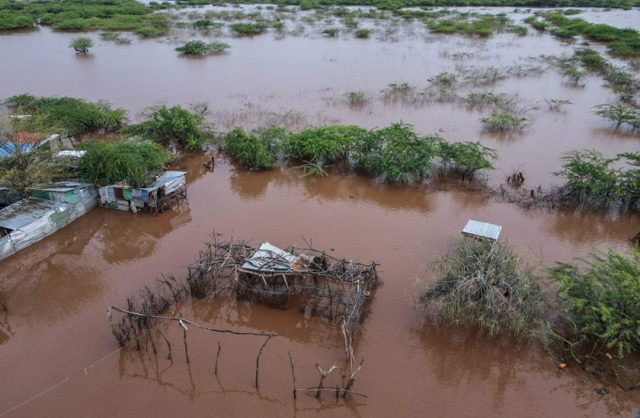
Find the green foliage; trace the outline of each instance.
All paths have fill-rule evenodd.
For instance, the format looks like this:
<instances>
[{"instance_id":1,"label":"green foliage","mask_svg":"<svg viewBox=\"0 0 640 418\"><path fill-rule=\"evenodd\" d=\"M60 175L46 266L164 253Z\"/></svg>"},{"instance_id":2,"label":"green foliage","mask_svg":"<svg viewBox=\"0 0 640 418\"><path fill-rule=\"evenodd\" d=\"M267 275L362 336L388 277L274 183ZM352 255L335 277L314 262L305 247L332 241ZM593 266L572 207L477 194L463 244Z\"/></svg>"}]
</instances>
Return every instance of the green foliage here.
<instances>
[{"instance_id":1,"label":"green foliage","mask_svg":"<svg viewBox=\"0 0 640 418\"><path fill-rule=\"evenodd\" d=\"M211 135L210 128L205 119L206 109L200 112L196 111L190 111L178 105L169 108L165 105L148 107L142 114L143 121L138 124L130 125L119 131L124 134L135 135L140 135L146 138L156 140L163 144L167 144L174 140L179 145L191 150L196 149L203 145Z\"/></svg>"},{"instance_id":2,"label":"green foliage","mask_svg":"<svg viewBox=\"0 0 640 418\"><path fill-rule=\"evenodd\" d=\"M45 145L32 148L33 144L42 141L53 132L38 128L37 134L32 131L24 131L35 125L40 117L32 117L27 127L26 119L15 121L11 124L0 122L0 150L7 156L0 158L0 187L8 188L9 194L28 198L29 191L34 185L47 183L68 178L70 174L65 166L54 163L49 147Z\"/></svg>"},{"instance_id":3,"label":"green foliage","mask_svg":"<svg viewBox=\"0 0 640 418\"><path fill-rule=\"evenodd\" d=\"M627 126L632 129L640 129L640 109L634 107L630 107L622 105L617 105L603 104L597 106L596 114L615 123L617 128L621 126Z\"/></svg>"},{"instance_id":4,"label":"green foliage","mask_svg":"<svg viewBox=\"0 0 640 418\"><path fill-rule=\"evenodd\" d=\"M97 130L111 130L119 128L125 121L127 117L127 111L121 108L112 109L111 105L104 100L97 103L88 102L84 100L66 97L43 97L37 98L26 94L9 98L5 103L12 104L19 104L19 112L37 116L41 123L41 128L46 129L54 126L60 129L59 134L77 135ZM30 118L26 118L24 123L29 123Z\"/></svg>"},{"instance_id":5,"label":"green foliage","mask_svg":"<svg viewBox=\"0 0 640 418\"><path fill-rule=\"evenodd\" d=\"M573 19L569 19L557 12L549 12L543 14L543 18L559 27L551 32L556 36L566 38L571 38L577 34L581 34L589 39L600 42L610 42L607 46L609 53L616 56L629 57L633 57L640 56L640 32L629 28L625 29L621 29L605 24L595 24L587 22L579 18Z\"/></svg>"},{"instance_id":6,"label":"green foliage","mask_svg":"<svg viewBox=\"0 0 640 418\"><path fill-rule=\"evenodd\" d=\"M436 136L420 137L414 132L412 125L397 123L386 128L370 130L367 135L363 135L356 147L353 154L353 158L357 167L370 173L375 176L381 176L395 182L411 184L422 179L430 176L435 166L434 158L437 156L438 142L442 139Z\"/></svg>"},{"instance_id":7,"label":"green foliage","mask_svg":"<svg viewBox=\"0 0 640 418\"><path fill-rule=\"evenodd\" d=\"M9 30L16 29L25 28L33 26L36 22L35 18L29 15L24 14L20 12L16 12L12 10L0 10L0 30Z\"/></svg>"},{"instance_id":8,"label":"green foliage","mask_svg":"<svg viewBox=\"0 0 640 418\"><path fill-rule=\"evenodd\" d=\"M253 35L262 33L268 29L268 25L263 23L234 23L229 25L229 28L234 32L240 35Z\"/></svg>"},{"instance_id":9,"label":"green foliage","mask_svg":"<svg viewBox=\"0 0 640 418\"><path fill-rule=\"evenodd\" d=\"M154 37L159 36L164 34L164 31L160 29L156 28L152 28L146 27L147 28L142 28L135 30L135 33L143 37Z\"/></svg>"},{"instance_id":10,"label":"green foliage","mask_svg":"<svg viewBox=\"0 0 640 418\"><path fill-rule=\"evenodd\" d=\"M283 22L276 22L272 24L272 27L278 31L282 31L285 27L285 23Z\"/></svg>"},{"instance_id":11,"label":"green foliage","mask_svg":"<svg viewBox=\"0 0 640 418\"><path fill-rule=\"evenodd\" d=\"M215 41L210 43L206 43L202 41L197 40L193 41L190 41L181 47L174 48L176 51L185 54L205 54L213 52L220 52L231 47L230 45L220 41Z\"/></svg>"},{"instance_id":12,"label":"green foliage","mask_svg":"<svg viewBox=\"0 0 640 418\"><path fill-rule=\"evenodd\" d=\"M505 242L492 243L487 240L463 238L452 244L447 254L430 264L430 269L438 275L437 281L429 284L418 300L424 307L437 306L438 311L445 317L463 325L472 324L489 329L489 334L494 335L504 328L515 335L529 336L536 322L542 318L545 301L533 268L528 267L516 254L515 249Z\"/></svg>"},{"instance_id":13,"label":"green foliage","mask_svg":"<svg viewBox=\"0 0 640 418\"><path fill-rule=\"evenodd\" d=\"M331 28L327 29L323 29L322 33L331 37L338 35L340 30L336 28Z\"/></svg>"},{"instance_id":14,"label":"green foliage","mask_svg":"<svg viewBox=\"0 0 640 418\"><path fill-rule=\"evenodd\" d=\"M518 130L523 129L526 125L527 118L522 117L518 117L505 113L492 113L490 117L484 117L480 119L481 124L482 122L483 129L494 131L499 131Z\"/></svg>"},{"instance_id":15,"label":"green foliage","mask_svg":"<svg viewBox=\"0 0 640 418\"><path fill-rule=\"evenodd\" d=\"M107 40L115 40L119 38L121 34L120 32L116 32L106 31L108 32L103 32L99 33L99 35L102 39Z\"/></svg>"},{"instance_id":16,"label":"green foliage","mask_svg":"<svg viewBox=\"0 0 640 418\"><path fill-rule=\"evenodd\" d=\"M242 127L237 127L226 134L225 139L227 151L232 155L244 166L248 168L259 169L269 169L277 165L275 152L270 152L268 139L271 135L263 135L255 131L247 133Z\"/></svg>"},{"instance_id":17,"label":"green foliage","mask_svg":"<svg viewBox=\"0 0 640 418\"><path fill-rule=\"evenodd\" d=\"M619 357L637 351L640 344L640 274L640 254L634 250L626 256L612 249L606 251L592 251L587 259L578 259L583 267L570 263L557 263L557 267L546 270L557 284L561 301L566 315L565 319L573 334L571 338L573 345L584 342L602 346L615 351Z\"/></svg>"},{"instance_id":18,"label":"green foliage","mask_svg":"<svg viewBox=\"0 0 640 418\"><path fill-rule=\"evenodd\" d=\"M70 42L69 47L74 49L76 52L87 53L89 48L93 47L93 40L88 37L75 37Z\"/></svg>"},{"instance_id":19,"label":"green foliage","mask_svg":"<svg viewBox=\"0 0 640 418\"><path fill-rule=\"evenodd\" d=\"M353 106L359 106L365 104L369 100L365 91L348 91L343 96L348 103Z\"/></svg>"},{"instance_id":20,"label":"green foliage","mask_svg":"<svg viewBox=\"0 0 640 418\"><path fill-rule=\"evenodd\" d=\"M562 170L552 174L568 179L564 187L574 196L588 204L607 205L614 203L625 203L631 206L636 206L640 200L640 153L631 153L619 154L614 158L605 158L601 153L594 150L573 150L562 157ZM615 168L621 162L626 162L625 168Z\"/></svg>"},{"instance_id":21,"label":"green foliage","mask_svg":"<svg viewBox=\"0 0 640 418\"><path fill-rule=\"evenodd\" d=\"M484 146L478 142L465 142L449 143L443 140L439 144L438 154L441 158L444 170L457 172L462 174L463 179L473 177L475 173L481 170L493 170L494 168L491 162L498 159L496 150Z\"/></svg>"},{"instance_id":22,"label":"green foliage","mask_svg":"<svg viewBox=\"0 0 640 418\"><path fill-rule=\"evenodd\" d=\"M445 72L441 73L428 79L427 81L434 85L452 88L457 84L458 80L456 74Z\"/></svg>"},{"instance_id":23,"label":"green foliage","mask_svg":"<svg viewBox=\"0 0 640 418\"><path fill-rule=\"evenodd\" d=\"M372 30L366 29L361 29L354 31L354 33L353 33L356 38L368 38L372 32Z\"/></svg>"},{"instance_id":24,"label":"green foliage","mask_svg":"<svg viewBox=\"0 0 640 418\"><path fill-rule=\"evenodd\" d=\"M87 153L79 160L78 171L81 177L85 181L100 185L104 185L121 182L134 187L144 187L149 185L149 179L147 175L151 172L161 169L171 158L170 154L162 147L150 141L132 140L124 140L117 142L104 142L97 140L92 140L81 145Z\"/></svg>"},{"instance_id":25,"label":"green foliage","mask_svg":"<svg viewBox=\"0 0 640 418\"><path fill-rule=\"evenodd\" d=\"M356 126L333 125L333 126L320 127L307 129L297 134L292 134L287 138L284 155L311 162L315 162L319 160L326 163L347 159L356 142L367 133L366 129Z\"/></svg>"}]
</instances>

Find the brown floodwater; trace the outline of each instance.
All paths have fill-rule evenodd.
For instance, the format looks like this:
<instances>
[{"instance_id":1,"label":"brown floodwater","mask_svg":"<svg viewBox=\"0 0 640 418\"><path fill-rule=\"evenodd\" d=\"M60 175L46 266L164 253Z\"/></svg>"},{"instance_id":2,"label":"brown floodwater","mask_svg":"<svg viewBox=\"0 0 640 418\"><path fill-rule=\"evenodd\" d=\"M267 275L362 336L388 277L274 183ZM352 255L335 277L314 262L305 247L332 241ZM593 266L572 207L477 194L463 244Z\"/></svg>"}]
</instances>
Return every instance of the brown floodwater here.
<instances>
[{"instance_id":1,"label":"brown floodwater","mask_svg":"<svg viewBox=\"0 0 640 418\"><path fill-rule=\"evenodd\" d=\"M630 249L628 238L640 231L640 217L635 213L527 210L458 187L431 189L425 186L397 186L337 170L330 177L299 177L300 172L286 167L267 172L246 172L219 154L213 171L201 166L208 157L198 153L185 161L189 195L186 203L157 217L98 208L59 232L0 263L0 294L11 310L0 314L0 412L14 417L159 416L417 416L467 417L488 416L611 416L634 417L640 408L640 399L612 388L611 395L599 397L592 390L600 384L571 368L562 373L536 340L521 341L507 337L491 338L477 329L463 329L439 322L411 304L416 279L430 280L423 263L444 251L469 218L503 225L503 237L519 244L524 257L549 265L588 253L591 245ZM573 148L596 148L607 155L638 150L639 136L616 131L592 114L592 106L614 100L604 81L592 76L581 89L569 86L551 69L536 77L510 78L490 87L490 91L516 93L531 103L548 98L570 99L574 104L558 114L542 107L527 114L533 125L522 133L502 135L482 134L478 118L484 114L451 104L410 107L374 101L364 109L355 110L331 100L352 89L376 93L391 82L407 82L424 87L428 78L444 70L452 71L459 62L441 57L440 51L471 51L483 56L463 61L464 65L504 66L531 56L572 51L547 35L498 35L482 43L455 36L427 38L406 26L396 42L316 37L317 27L303 36L230 38L231 52L202 59L186 59L173 54L174 44L149 40L121 46L100 41L87 58L76 55L66 47L73 34L56 33L46 28L0 36L0 94L64 95L107 100L134 113L151 104L191 104L207 102L215 122L237 121L253 126L294 109L297 113L296 126L326 122L381 126L403 120L424 134L438 132L447 139L480 141L499 150L501 160L488 182L495 186L511 168L520 167L527 177L526 187L557 183L550 172L559 168L558 155ZM161 327L172 343L173 360L166 360L166 344L157 342L160 352L119 350L102 310L111 305L121 306L138 285L166 273L181 274L215 227L216 232L284 247L311 238L315 247L361 261L380 260L382 285L375 292L355 347L366 359L354 389L369 397L336 401L327 393L319 400L302 394L294 402L287 349L293 354L299 387L316 386L319 375L313 364L320 361L324 369L342 362L341 329L320 319L303 315L295 305L285 312L226 298L186 301L174 311L207 326L285 334L271 341L261 357L260 390L254 388L255 359L263 339L189 331L189 365L185 361L179 326ZM615 16L639 16L634 12L587 12L615 25ZM223 345L217 377L213 372L218 341ZM340 383L339 371L327 377L326 387ZM242 108L245 116L228 113Z\"/></svg>"}]
</instances>

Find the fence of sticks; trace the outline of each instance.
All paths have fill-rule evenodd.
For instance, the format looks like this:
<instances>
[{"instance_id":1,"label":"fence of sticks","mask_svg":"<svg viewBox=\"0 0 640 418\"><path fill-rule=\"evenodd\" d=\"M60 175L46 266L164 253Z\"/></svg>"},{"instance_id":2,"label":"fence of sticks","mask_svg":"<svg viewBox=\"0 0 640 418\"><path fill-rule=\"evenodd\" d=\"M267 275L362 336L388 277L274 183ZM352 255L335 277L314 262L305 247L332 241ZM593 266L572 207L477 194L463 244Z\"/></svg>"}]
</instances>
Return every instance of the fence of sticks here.
<instances>
[{"instance_id":1,"label":"fence of sticks","mask_svg":"<svg viewBox=\"0 0 640 418\"><path fill-rule=\"evenodd\" d=\"M187 297L202 298L212 296L233 296L241 299L265 304L273 308L288 309L293 295L301 295L301 311L339 323L344 336L345 348L345 375L347 379L343 388L329 389L323 387L324 378L334 370L335 366L325 371L316 363L321 379L318 386L306 389L297 389L293 360L290 356L294 387L293 394L301 390L319 397L322 390L335 391L337 397L340 392L345 396L352 394L362 395L352 391L351 387L364 362L364 357L358 362L355 357L353 345L355 335L363 318L366 306L378 281L376 269L377 263L366 264L336 258L315 249L307 242L308 248L301 249L292 246L283 251L266 242L255 248L247 241L235 240L232 236L228 241L220 240L214 230L212 239L189 266L186 282L169 276L157 279L153 288L143 283L136 296L128 297L126 309L112 306L105 311L111 329L119 344L123 347L134 343L141 350L141 337L146 336L146 344L150 342L154 353L158 351L151 335L156 332L164 339L168 348L168 358L171 358L171 343L155 324L157 320L176 321L183 329L185 353L188 363L187 325L212 332L264 337L265 341L261 348L256 361L256 387L258 387L259 362L263 349L271 339L280 334L243 332L206 327L183 318L181 314L177 316L161 316L173 305L178 304ZM122 314L116 321L113 316L114 311ZM216 360L216 372L220 349L219 345Z\"/></svg>"},{"instance_id":2,"label":"fence of sticks","mask_svg":"<svg viewBox=\"0 0 640 418\"><path fill-rule=\"evenodd\" d=\"M350 260L336 258L314 248L307 242L308 248L291 247L282 250L268 243L253 248L247 241L231 239L227 241L219 240L214 232L213 238L199 254L197 259L189 264L187 281L192 295L204 297L222 288L232 290L239 299L262 303L272 308L287 309L293 295L302 295L301 311L314 316L320 316L340 323L345 337L345 352L347 361L351 360L351 348L355 334L362 320L371 292L378 282L376 269L377 263L364 264Z\"/></svg>"}]
</instances>

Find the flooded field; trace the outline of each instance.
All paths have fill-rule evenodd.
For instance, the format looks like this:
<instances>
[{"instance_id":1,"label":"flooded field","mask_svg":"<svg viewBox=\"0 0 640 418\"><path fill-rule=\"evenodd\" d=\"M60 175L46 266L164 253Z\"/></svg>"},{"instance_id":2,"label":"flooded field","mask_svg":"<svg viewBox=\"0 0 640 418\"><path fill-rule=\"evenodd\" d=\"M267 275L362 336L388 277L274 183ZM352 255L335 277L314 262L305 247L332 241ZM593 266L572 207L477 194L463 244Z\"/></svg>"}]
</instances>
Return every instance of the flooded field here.
<instances>
[{"instance_id":1,"label":"flooded field","mask_svg":"<svg viewBox=\"0 0 640 418\"><path fill-rule=\"evenodd\" d=\"M609 396L596 396L597 381L575 368L561 372L536 339L492 338L481 331L439 322L411 304L416 279L429 280L424 263L443 251L470 218L503 225L502 237L519 244L525 258L548 265L587 254L591 245L629 250L631 237L640 231L638 213L540 210L525 210L458 187L398 186L333 168L329 177L304 177L287 166L268 172L247 172L224 155L211 150L186 158L188 202L157 217L98 208L58 232L0 263L0 293L11 309L0 313L0 414L19 417L154 416L381 416L492 416L633 417L640 408L639 396L612 388ZM233 48L220 55L192 58L177 56L168 38L136 40L128 46L100 40L86 57L68 49L69 40L78 34L56 32L46 27L0 35L0 98L23 93L103 99L129 110L133 117L145 107L159 103L189 105L208 104L211 120L223 131L236 125L257 126L277 122L292 128L335 123L379 127L403 120L422 134L438 133L448 141L478 141L497 150L500 158L487 183L496 187L516 168L525 174L527 188L550 187L560 181L551 173L560 169L560 154L575 149L596 149L607 155L638 151L640 135L617 130L593 113L593 106L616 101L603 79L591 75L578 87L535 56L573 52L549 35L530 30L526 36L503 33L481 40L454 35L432 35L418 23L400 23L393 37L382 38L385 23L367 22L378 34L369 39L321 37L322 25L309 25L303 33L269 34L243 38L221 35ZM314 364L320 360L323 369L344 362L340 327L300 313L296 301L287 312L229 299L188 300L175 309L194 322L220 328L285 334L269 343L261 358L261 389L254 389L255 357L263 340L194 332L189 338L190 365L185 363L179 325L160 327L172 343L174 359L166 360L164 342L157 357L152 351L119 350L102 311L110 305L121 306L140 283L168 273L183 276L186 267L213 231L284 247L311 238L315 247L365 262L379 259L381 281L356 341L356 350L366 358L354 389L368 397L334 401L328 393L320 399L300 394L294 402L287 349L295 358L298 387L315 386L319 376ZM514 71L490 86L462 85L455 94L481 90L517 95L530 126L520 132L496 134L483 131L479 119L491 111L470 109L456 102L411 104L383 100L379 93L391 83L407 83L421 89L437 74L492 66L502 68L521 65L540 66L542 70L518 76ZM640 26L640 11L586 11L581 18L621 27ZM364 91L371 97L365 106L354 108L341 99L347 91ZM573 104L558 112L550 111L544 99L569 99ZM213 371L218 341L222 346L218 376ZM324 384L329 388L342 381L335 371ZM215 169L202 167L214 153ZM529 14L508 14L517 21ZM452 57L466 51L464 60Z\"/></svg>"}]
</instances>

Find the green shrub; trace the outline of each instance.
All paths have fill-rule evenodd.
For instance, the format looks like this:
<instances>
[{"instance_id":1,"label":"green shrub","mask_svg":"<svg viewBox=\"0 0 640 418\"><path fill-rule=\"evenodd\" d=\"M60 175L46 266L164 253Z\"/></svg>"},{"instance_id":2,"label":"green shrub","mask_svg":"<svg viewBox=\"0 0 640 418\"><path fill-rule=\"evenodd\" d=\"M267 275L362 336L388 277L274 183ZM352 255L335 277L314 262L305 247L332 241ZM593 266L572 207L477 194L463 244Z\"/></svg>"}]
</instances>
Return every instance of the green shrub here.
<instances>
[{"instance_id":1,"label":"green shrub","mask_svg":"<svg viewBox=\"0 0 640 418\"><path fill-rule=\"evenodd\" d=\"M66 97L44 97L38 98L28 95L10 97L7 101L11 102L20 103L20 113L27 113L38 117L44 127L49 126L56 126L63 130L57 133L63 134L76 135L98 130L111 130L116 129L124 123L127 117L127 111L121 108L112 109L111 105L104 100L97 103L88 102L84 100Z\"/></svg>"},{"instance_id":2,"label":"green shrub","mask_svg":"<svg viewBox=\"0 0 640 418\"><path fill-rule=\"evenodd\" d=\"M140 135L146 138L156 140L163 144L167 144L174 140L179 145L189 149L196 149L204 144L211 136L210 127L205 120L206 108L203 112L191 111L183 108L179 105L168 108L166 105L149 107L143 112L142 117L143 121L138 124L129 125L121 131L121 133L131 135Z\"/></svg>"},{"instance_id":3,"label":"green shrub","mask_svg":"<svg viewBox=\"0 0 640 418\"><path fill-rule=\"evenodd\" d=\"M103 32L99 33L99 35L102 39L107 40L115 40L119 38L121 34L121 32L116 32L106 31L108 32Z\"/></svg>"},{"instance_id":4,"label":"green shrub","mask_svg":"<svg viewBox=\"0 0 640 418\"><path fill-rule=\"evenodd\" d=\"M229 28L234 32L240 35L253 35L262 33L268 29L268 25L261 23L234 23L229 25Z\"/></svg>"},{"instance_id":5,"label":"green shrub","mask_svg":"<svg viewBox=\"0 0 640 418\"><path fill-rule=\"evenodd\" d=\"M533 22L532 21L531 26L535 29L541 31L542 31L546 30L549 26L549 24L545 22L537 21Z\"/></svg>"},{"instance_id":6,"label":"green shrub","mask_svg":"<svg viewBox=\"0 0 640 418\"><path fill-rule=\"evenodd\" d=\"M627 126L632 129L636 129L640 128L640 109L622 105L617 105L604 104L596 106L596 114L615 123L617 129L621 126Z\"/></svg>"},{"instance_id":7,"label":"green shrub","mask_svg":"<svg viewBox=\"0 0 640 418\"><path fill-rule=\"evenodd\" d=\"M164 34L164 31L160 29L156 28L152 28L146 27L147 28L142 28L135 30L135 33L141 36L146 37L154 37L159 36Z\"/></svg>"},{"instance_id":8,"label":"green shrub","mask_svg":"<svg viewBox=\"0 0 640 418\"><path fill-rule=\"evenodd\" d=\"M268 169L276 166L276 157L274 152L269 150L269 143L260 135L255 132L246 133L242 127L237 127L226 134L225 141L227 152L232 155L244 166L248 168L259 169Z\"/></svg>"},{"instance_id":9,"label":"green shrub","mask_svg":"<svg viewBox=\"0 0 640 418\"><path fill-rule=\"evenodd\" d=\"M489 329L489 334L494 335L504 328L516 335L530 336L537 322L543 317L546 298L541 290L533 268L527 266L516 253L515 249L505 242L492 242L485 240L462 238L452 244L447 254L430 264L430 269L438 275L436 281L430 284L420 296L419 302L427 308L435 305L442 316L462 325L472 324Z\"/></svg>"},{"instance_id":10,"label":"green shrub","mask_svg":"<svg viewBox=\"0 0 640 418\"><path fill-rule=\"evenodd\" d=\"M434 159L437 155L439 137L420 137L413 130L412 124L396 123L386 128L370 130L367 135L362 135L352 155L357 168L368 172L375 176L381 176L395 182L411 184L431 175L435 165Z\"/></svg>"},{"instance_id":11,"label":"green shrub","mask_svg":"<svg viewBox=\"0 0 640 418\"><path fill-rule=\"evenodd\" d=\"M213 52L222 52L223 50L231 47L230 45L220 41L215 41L210 43L206 43L202 41L196 40L194 41L190 41L181 47L175 48L176 51L185 54L205 54Z\"/></svg>"},{"instance_id":12,"label":"green shrub","mask_svg":"<svg viewBox=\"0 0 640 418\"><path fill-rule=\"evenodd\" d=\"M521 118L505 113L492 113L490 117L484 117L480 119L483 129L495 131L499 131L518 130L523 129L526 125L527 118L521 117Z\"/></svg>"},{"instance_id":13,"label":"green shrub","mask_svg":"<svg viewBox=\"0 0 640 418\"><path fill-rule=\"evenodd\" d=\"M583 268L571 263L557 263L557 267L547 270L552 279L556 281L566 320L572 333L570 340L572 348L582 343L589 343L595 345L594 350L599 346L613 351L620 357L638 350L640 346L640 276L640 254L634 250L626 256L612 249L591 252L587 259L578 259Z\"/></svg>"},{"instance_id":14,"label":"green shrub","mask_svg":"<svg viewBox=\"0 0 640 418\"><path fill-rule=\"evenodd\" d=\"M368 133L365 129L357 126L334 125L330 126L307 129L297 134L291 134L287 139L285 149L285 155L307 161L312 162L320 161L324 163L330 163L339 160L346 160L360 138Z\"/></svg>"},{"instance_id":15,"label":"green shrub","mask_svg":"<svg viewBox=\"0 0 640 418\"><path fill-rule=\"evenodd\" d=\"M372 31L373 30L365 29L361 29L354 31L354 33L353 33L356 38L367 38L371 35Z\"/></svg>"},{"instance_id":16,"label":"green shrub","mask_svg":"<svg viewBox=\"0 0 640 418\"><path fill-rule=\"evenodd\" d=\"M20 12L16 12L9 10L0 10L0 30L8 30L24 28L33 26L36 22L32 16L27 15Z\"/></svg>"},{"instance_id":17,"label":"green shrub","mask_svg":"<svg viewBox=\"0 0 640 418\"><path fill-rule=\"evenodd\" d=\"M443 140L439 144L438 154L441 158L444 170L457 172L462 174L462 179L471 178L480 170L492 170L494 168L491 162L499 159L495 150L484 146L478 142L465 142L449 143Z\"/></svg>"},{"instance_id":18,"label":"green shrub","mask_svg":"<svg viewBox=\"0 0 640 418\"><path fill-rule=\"evenodd\" d=\"M214 22L208 19L203 19L195 21L190 25L193 27L199 29L204 29L208 28L212 26L218 26Z\"/></svg>"},{"instance_id":19,"label":"green shrub","mask_svg":"<svg viewBox=\"0 0 640 418\"><path fill-rule=\"evenodd\" d=\"M150 182L148 177L149 173L160 169L171 160L170 154L162 147L150 141L130 140L124 140L117 142L104 142L97 140L92 140L81 145L87 153L79 159L78 171L82 180L100 185L104 185L122 182L133 187L143 187L148 186Z\"/></svg>"},{"instance_id":20,"label":"green shrub","mask_svg":"<svg viewBox=\"0 0 640 418\"><path fill-rule=\"evenodd\" d=\"M76 52L87 53L92 46L93 48L93 40L88 37L75 37L70 42L69 47L74 49Z\"/></svg>"},{"instance_id":21,"label":"green shrub","mask_svg":"<svg viewBox=\"0 0 640 418\"><path fill-rule=\"evenodd\" d=\"M322 33L331 37L333 37L339 34L339 29L335 28L330 28L322 31Z\"/></svg>"}]
</instances>

